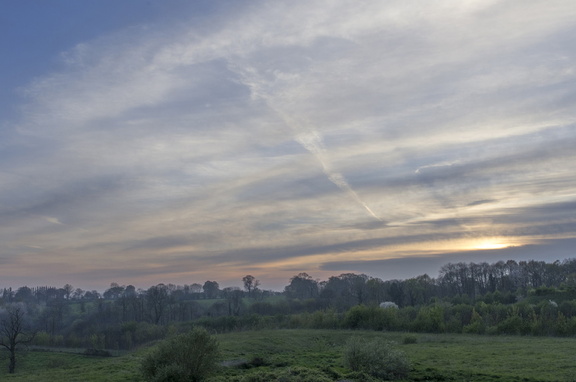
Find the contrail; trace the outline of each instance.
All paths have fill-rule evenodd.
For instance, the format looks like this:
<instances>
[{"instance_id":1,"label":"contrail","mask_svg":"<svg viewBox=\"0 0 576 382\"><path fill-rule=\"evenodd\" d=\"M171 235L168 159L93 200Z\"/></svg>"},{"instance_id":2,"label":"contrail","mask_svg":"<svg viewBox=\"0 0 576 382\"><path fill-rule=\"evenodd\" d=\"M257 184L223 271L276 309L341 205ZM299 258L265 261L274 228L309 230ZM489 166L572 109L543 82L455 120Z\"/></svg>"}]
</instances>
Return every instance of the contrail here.
<instances>
[{"instance_id":1,"label":"contrail","mask_svg":"<svg viewBox=\"0 0 576 382\"><path fill-rule=\"evenodd\" d=\"M229 63L230 69L239 74L242 78L243 85L247 86L251 89L252 97L262 99L274 112L280 116L283 121L295 131L296 135L295 140L299 143L316 158L321 165L323 172L328 178L334 184L349 195L368 212L368 214L379 221L384 221L378 217L353 189L342 174L332 169L329 162L325 157L326 150L323 143L321 135L312 127L303 127L301 122L286 114L281 108L276 106L270 96L270 92L264 91L262 81L258 81L253 77L257 77L257 70L249 67L242 67Z\"/></svg>"},{"instance_id":2,"label":"contrail","mask_svg":"<svg viewBox=\"0 0 576 382\"><path fill-rule=\"evenodd\" d=\"M373 217L380 221L382 221L359 196L351 187L350 185L342 174L334 170L330 167L329 163L324 157L325 149L320 135L315 130L311 129L309 133L300 134L296 137L296 141L314 155L321 165L324 173L331 182L347 193Z\"/></svg>"}]
</instances>

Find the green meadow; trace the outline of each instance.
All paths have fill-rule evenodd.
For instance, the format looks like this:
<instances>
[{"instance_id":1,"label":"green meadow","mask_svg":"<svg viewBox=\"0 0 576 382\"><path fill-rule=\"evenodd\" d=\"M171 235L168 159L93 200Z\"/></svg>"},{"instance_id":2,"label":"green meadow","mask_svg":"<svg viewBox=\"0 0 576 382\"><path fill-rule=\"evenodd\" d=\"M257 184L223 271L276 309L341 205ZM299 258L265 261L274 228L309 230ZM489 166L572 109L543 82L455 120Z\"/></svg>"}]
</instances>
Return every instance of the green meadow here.
<instances>
[{"instance_id":1,"label":"green meadow","mask_svg":"<svg viewBox=\"0 0 576 382\"><path fill-rule=\"evenodd\" d=\"M391 332L287 329L238 332L217 335L221 350L221 366L218 371L210 380L214 382L235 381L337 381L341 380L364 381L378 381L368 377L354 373L344 367L343 358L344 343L352 336L395 342L398 349L405 353L411 364L411 372L407 381L552 381L569 382L576 381L576 338L459 335L455 334L420 334ZM141 359L154 345L111 357L96 357L67 352L30 350L21 356L15 374L8 376L6 354L1 353L2 365L0 381L76 381L80 382L97 381L141 381L139 370Z\"/></svg>"}]
</instances>

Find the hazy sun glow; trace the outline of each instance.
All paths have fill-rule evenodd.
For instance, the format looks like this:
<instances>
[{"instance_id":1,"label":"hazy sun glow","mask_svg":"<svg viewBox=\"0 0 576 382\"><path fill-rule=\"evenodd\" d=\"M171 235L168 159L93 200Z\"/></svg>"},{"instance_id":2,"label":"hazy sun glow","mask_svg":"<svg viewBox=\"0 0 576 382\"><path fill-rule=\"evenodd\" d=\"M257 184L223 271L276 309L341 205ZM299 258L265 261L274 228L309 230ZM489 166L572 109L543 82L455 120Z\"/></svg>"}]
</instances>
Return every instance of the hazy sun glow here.
<instances>
[{"instance_id":1,"label":"hazy sun glow","mask_svg":"<svg viewBox=\"0 0 576 382\"><path fill-rule=\"evenodd\" d=\"M511 244L490 240L485 240L487 241L482 241L477 243L474 247L474 249L484 250L497 249L505 248L511 246Z\"/></svg>"}]
</instances>

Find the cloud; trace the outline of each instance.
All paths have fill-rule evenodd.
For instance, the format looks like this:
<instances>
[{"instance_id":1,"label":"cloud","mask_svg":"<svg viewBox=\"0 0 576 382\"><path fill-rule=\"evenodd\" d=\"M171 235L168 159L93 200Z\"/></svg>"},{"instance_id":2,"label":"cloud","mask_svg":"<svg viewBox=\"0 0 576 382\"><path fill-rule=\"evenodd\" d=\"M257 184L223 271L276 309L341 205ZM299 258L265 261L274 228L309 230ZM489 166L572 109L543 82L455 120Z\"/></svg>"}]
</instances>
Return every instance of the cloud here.
<instances>
[{"instance_id":1,"label":"cloud","mask_svg":"<svg viewBox=\"0 0 576 382\"><path fill-rule=\"evenodd\" d=\"M326 263L321 265L322 270L333 272L356 272L370 274L378 274L385 279L405 279L427 274L432 277L437 277L441 266L448 263L464 262L468 263L473 262L477 263L484 262L493 263L503 260L527 261L532 260L551 262L571 257L576 240L572 239L547 240L537 245L529 245L499 249L483 250L449 253L441 253L424 257L418 256L368 261L347 261Z\"/></svg>"},{"instance_id":2,"label":"cloud","mask_svg":"<svg viewBox=\"0 0 576 382\"><path fill-rule=\"evenodd\" d=\"M478 200L468 203L467 206L473 207L471 206L476 206L484 204L487 204L492 203L497 201L493 199L487 199L483 200Z\"/></svg>"},{"instance_id":3,"label":"cloud","mask_svg":"<svg viewBox=\"0 0 576 382\"><path fill-rule=\"evenodd\" d=\"M104 32L97 38L79 41L65 52L54 52L61 66L33 79L22 89L21 118L0 121L0 222L3 259L13 267L7 271L32 281L43 268L77 275L116 269L114 276L151 281L154 274L180 281L203 276L235 278L253 268L284 277L301 264L323 272L333 269L319 264L343 264L343 257L362 255L359 264L402 257L423 259L422 254L457 252L458 248L446 249L449 241L463 245L466 239L501 236L519 244L572 238L575 185L573 170L576 115L573 108L576 51L572 48L576 11L570 1L513 3L501 1L317 1L237 3L166 11L149 22ZM471 260L485 252L465 252ZM26 255L37 261L31 268Z\"/></svg>"}]
</instances>

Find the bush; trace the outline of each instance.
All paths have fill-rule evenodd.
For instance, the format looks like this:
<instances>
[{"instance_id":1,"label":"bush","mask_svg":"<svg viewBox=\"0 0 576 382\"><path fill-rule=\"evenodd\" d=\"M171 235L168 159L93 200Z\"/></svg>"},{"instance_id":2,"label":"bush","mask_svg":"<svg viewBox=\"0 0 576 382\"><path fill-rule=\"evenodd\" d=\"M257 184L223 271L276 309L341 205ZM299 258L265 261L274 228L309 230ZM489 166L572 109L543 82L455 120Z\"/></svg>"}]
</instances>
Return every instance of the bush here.
<instances>
[{"instance_id":1,"label":"bush","mask_svg":"<svg viewBox=\"0 0 576 382\"><path fill-rule=\"evenodd\" d=\"M414 335L406 335L403 339L403 344L416 344L418 341L417 337Z\"/></svg>"},{"instance_id":2,"label":"bush","mask_svg":"<svg viewBox=\"0 0 576 382\"><path fill-rule=\"evenodd\" d=\"M216 369L219 352L218 342L203 328L195 328L190 332L176 336L159 344L157 348L146 356L142 363L141 370L144 377L147 381L162 382L197 382L205 380L208 375Z\"/></svg>"},{"instance_id":3,"label":"bush","mask_svg":"<svg viewBox=\"0 0 576 382\"><path fill-rule=\"evenodd\" d=\"M351 308L345 313L344 318L343 325L345 328L356 329L381 330L393 330L396 326L397 316L398 312L397 309L389 308L384 309L376 306L369 306L359 305Z\"/></svg>"},{"instance_id":4,"label":"bush","mask_svg":"<svg viewBox=\"0 0 576 382\"><path fill-rule=\"evenodd\" d=\"M410 368L409 363L405 355L401 352L395 349L392 343L375 340L367 341L353 336L346 344L344 354L345 365L353 371L362 372L378 378L391 379L401 379L407 376Z\"/></svg>"}]
</instances>

